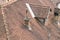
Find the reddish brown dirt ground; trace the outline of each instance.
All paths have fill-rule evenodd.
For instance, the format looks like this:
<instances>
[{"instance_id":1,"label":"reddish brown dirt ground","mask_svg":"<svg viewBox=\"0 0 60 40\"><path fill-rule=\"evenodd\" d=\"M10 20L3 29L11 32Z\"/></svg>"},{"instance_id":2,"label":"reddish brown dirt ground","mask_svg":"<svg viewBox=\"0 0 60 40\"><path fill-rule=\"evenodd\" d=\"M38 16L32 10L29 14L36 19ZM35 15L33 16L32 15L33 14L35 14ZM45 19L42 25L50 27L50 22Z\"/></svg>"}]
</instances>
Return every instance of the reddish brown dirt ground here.
<instances>
[{"instance_id":1,"label":"reddish brown dirt ground","mask_svg":"<svg viewBox=\"0 0 60 40\"><path fill-rule=\"evenodd\" d=\"M37 23L37 21L31 17L30 13L28 11L28 15L31 19L30 22L31 28L32 26L32 31L29 31L29 30L25 28L24 24L24 20L26 13L26 7L25 2L26 4L27 0L17 0L17 1L11 4L4 7L4 12L7 18L6 18L8 25L9 33L9 39L12 40L60 40L60 35L58 29L56 28L57 26L51 22L51 20L53 16L54 7L52 3L49 2L51 1L45 0L46 1L42 0L36 0L38 1L35 0L31 1L33 0L29 0L28 3L32 4L36 4L44 6L50 6L52 10L52 12L50 14L49 18L47 19L49 19L47 23L46 22L46 26L42 25L41 23ZM7 38L8 34L7 36L6 33L4 26L5 27L3 22L3 18L1 13L3 12L0 12L1 17L0 18L0 25L4 25L2 26L0 26L0 33L1 37L0 35L0 40L7 40ZM50 34L51 34L50 38L48 38L48 32L46 31L50 30Z\"/></svg>"}]
</instances>

